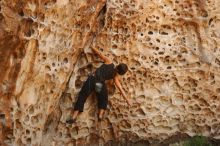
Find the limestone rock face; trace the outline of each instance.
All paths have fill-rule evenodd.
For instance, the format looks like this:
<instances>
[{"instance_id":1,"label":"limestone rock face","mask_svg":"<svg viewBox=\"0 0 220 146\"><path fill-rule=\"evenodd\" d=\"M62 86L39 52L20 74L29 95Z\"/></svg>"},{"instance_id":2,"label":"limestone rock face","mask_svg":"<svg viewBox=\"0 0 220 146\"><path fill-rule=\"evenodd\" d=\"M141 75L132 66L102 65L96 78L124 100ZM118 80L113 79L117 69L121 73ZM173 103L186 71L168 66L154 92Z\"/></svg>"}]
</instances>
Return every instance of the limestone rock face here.
<instances>
[{"instance_id":1,"label":"limestone rock face","mask_svg":"<svg viewBox=\"0 0 220 146\"><path fill-rule=\"evenodd\" d=\"M108 144L109 145L124 144L128 141L132 143L142 141L146 143L158 143L179 135L203 135L210 138L220 139L220 15L220 1L214 0L112 0L0 0L0 119L0 141L1 145L63 146ZM92 47L97 48L112 60L115 65L121 62L126 63L129 67L129 72L120 79L128 96L134 103L129 107L111 81L107 82L109 89L109 105L103 121L97 122L97 103L95 94L89 96L82 114L80 114L75 124L70 126L65 123L66 119L70 117L72 104L76 101L78 93L88 75L101 65L101 60L91 51Z\"/></svg>"}]
</instances>

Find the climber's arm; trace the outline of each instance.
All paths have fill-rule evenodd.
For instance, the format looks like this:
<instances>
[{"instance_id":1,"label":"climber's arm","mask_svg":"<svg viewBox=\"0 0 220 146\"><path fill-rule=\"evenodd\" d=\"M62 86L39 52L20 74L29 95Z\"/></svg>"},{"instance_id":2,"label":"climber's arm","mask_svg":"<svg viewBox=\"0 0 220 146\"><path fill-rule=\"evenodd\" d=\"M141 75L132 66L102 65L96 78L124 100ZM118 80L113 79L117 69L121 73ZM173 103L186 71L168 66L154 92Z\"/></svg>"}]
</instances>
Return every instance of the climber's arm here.
<instances>
[{"instance_id":1,"label":"climber's arm","mask_svg":"<svg viewBox=\"0 0 220 146\"><path fill-rule=\"evenodd\" d=\"M123 97L126 101L128 104L129 105L131 105L131 100L128 98L127 97L124 90L123 89L119 80L119 78L117 74L114 79L114 82L117 87L121 93Z\"/></svg>"},{"instance_id":2,"label":"climber's arm","mask_svg":"<svg viewBox=\"0 0 220 146\"><path fill-rule=\"evenodd\" d=\"M104 55L99 51L95 48L92 48L92 49L103 61L107 64L111 64L112 62L109 58Z\"/></svg>"}]
</instances>

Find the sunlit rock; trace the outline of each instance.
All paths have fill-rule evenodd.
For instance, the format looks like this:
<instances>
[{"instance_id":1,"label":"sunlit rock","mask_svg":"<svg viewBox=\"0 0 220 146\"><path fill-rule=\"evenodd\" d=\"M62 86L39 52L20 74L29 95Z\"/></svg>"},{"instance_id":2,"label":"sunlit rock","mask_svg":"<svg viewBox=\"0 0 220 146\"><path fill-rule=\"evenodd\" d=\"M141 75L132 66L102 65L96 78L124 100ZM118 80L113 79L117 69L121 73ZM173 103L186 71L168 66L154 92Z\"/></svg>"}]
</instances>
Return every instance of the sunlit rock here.
<instances>
[{"instance_id":1,"label":"sunlit rock","mask_svg":"<svg viewBox=\"0 0 220 146\"><path fill-rule=\"evenodd\" d=\"M66 146L89 144L93 145L102 144L108 144L112 145L141 142L146 144L151 143L158 143L180 135L186 135L190 136L201 135L219 140L220 136L219 128L220 124L220 38L219 26L220 22L220 2L213 0L202 1L192 0L167 0L161 1L153 0L56 0L0 0L0 124L0 145L10 145L57 146L68 145ZM86 102L84 111L78 118L75 124L70 126L65 123L66 119L71 115L71 108L83 83L89 74L95 70L101 64L101 60L91 51L92 47L99 49L116 64L123 62L129 66L129 72L122 78L123 86L128 96L134 102L129 108L112 82L108 82L109 92L109 105L103 121L98 124L97 113L97 108L95 95L91 95Z\"/></svg>"}]
</instances>

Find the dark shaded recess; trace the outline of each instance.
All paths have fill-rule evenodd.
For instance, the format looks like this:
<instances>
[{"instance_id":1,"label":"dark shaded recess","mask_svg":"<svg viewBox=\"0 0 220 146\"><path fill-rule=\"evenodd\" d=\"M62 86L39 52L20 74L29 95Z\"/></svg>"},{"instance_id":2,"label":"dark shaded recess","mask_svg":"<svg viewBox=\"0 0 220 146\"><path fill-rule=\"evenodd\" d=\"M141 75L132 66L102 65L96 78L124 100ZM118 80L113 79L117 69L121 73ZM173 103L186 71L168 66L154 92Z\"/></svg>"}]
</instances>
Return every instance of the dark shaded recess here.
<instances>
[{"instance_id":1,"label":"dark shaded recess","mask_svg":"<svg viewBox=\"0 0 220 146\"><path fill-rule=\"evenodd\" d=\"M0 24L2 20L3 22L4 18L4 15L3 17L2 13L0 13Z\"/></svg>"},{"instance_id":2,"label":"dark shaded recess","mask_svg":"<svg viewBox=\"0 0 220 146\"><path fill-rule=\"evenodd\" d=\"M44 125L43 133L44 135L48 134L55 133L55 132L57 129L57 127L61 117L61 111L59 107L54 107L53 113L52 111L48 116L46 121Z\"/></svg>"},{"instance_id":3,"label":"dark shaded recess","mask_svg":"<svg viewBox=\"0 0 220 146\"><path fill-rule=\"evenodd\" d=\"M166 32L161 32L161 35L168 35L168 33Z\"/></svg>"},{"instance_id":4,"label":"dark shaded recess","mask_svg":"<svg viewBox=\"0 0 220 146\"><path fill-rule=\"evenodd\" d=\"M218 139L219 140L216 139L210 138L208 139L209 141L212 145L213 146L220 146L220 140Z\"/></svg>"},{"instance_id":5,"label":"dark shaded recess","mask_svg":"<svg viewBox=\"0 0 220 146\"><path fill-rule=\"evenodd\" d=\"M5 145L4 140L11 141L11 138L6 135L13 135L13 131L7 127L3 125L1 124L3 123L0 123L1 127L0 125L1 129L0 130L1 137L0 142L0 146L6 146L6 143Z\"/></svg>"},{"instance_id":6,"label":"dark shaded recess","mask_svg":"<svg viewBox=\"0 0 220 146\"><path fill-rule=\"evenodd\" d=\"M18 13L22 18L24 15L24 13L22 9L21 10L20 9Z\"/></svg>"},{"instance_id":7,"label":"dark shaded recess","mask_svg":"<svg viewBox=\"0 0 220 146\"><path fill-rule=\"evenodd\" d=\"M26 4L27 6L27 2L23 0L12 0L14 1L10 0L5 1L6 4L5 5L9 7L12 11L20 15L19 12L20 14L21 10L22 12L25 6Z\"/></svg>"},{"instance_id":8,"label":"dark shaded recess","mask_svg":"<svg viewBox=\"0 0 220 146\"><path fill-rule=\"evenodd\" d=\"M0 113L2 114L0 114L0 119L4 119L5 118L5 114Z\"/></svg>"},{"instance_id":9,"label":"dark shaded recess","mask_svg":"<svg viewBox=\"0 0 220 146\"><path fill-rule=\"evenodd\" d=\"M34 21L32 19L28 18L29 19L24 19L22 20L23 26L20 27L23 27L24 26L23 30L25 31L22 33L24 33L26 37L30 37L34 32L33 28L32 28Z\"/></svg>"},{"instance_id":10,"label":"dark shaded recess","mask_svg":"<svg viewBox=\"0 0 220 146\"><path fill-rule=\"evenodd\" d=\"M0 110L5 114L1 116L2 120L0 120L0 124L2 125L3 123L3 128L2 133L3 131L4 135L2 138L2 142L3 141L8 139L7 135L11 134L12 135L13 131L10 127L4 126L4 121L7 126L11 120L8 120L2 116L10 116L10 112L11 104L10 102L15 89L16 82L21 65L21 61L24 56L25 52L24 47L25 42L20 40L17 36L8 33L1 30L1 27L0 30L0 84L1 86L4 82L8 85L5 91L0 90L0 95L2 103L4 103L5 104L0 107ZM11 59L13 63L9 63Z\"/></svg>"},{"instance_id":11,"label":"dark shaded recess","mask_svg":"<svg viewBox=\"0 0 220 146\"><path fill-rule=\"evenodd\" d=\"M151 35L154 33L151 31L149 31L148 34Z\"/></svg>"},{"instance_id":12,"label":"dark shaded recess","mask_svg":"<svg viewBox=\"0 0 220 146\"><path fill-rule=\"evenodd\" d=\"M209 21L209 25L211 25L211 24L213 20L213 19L212 17Z\"/></svg>"},{"instance_id":13,"label":"dark shaded recess","mask_svg":"<svg viewBox=\"0 0 220 146\"><path fill-rule=\"evenodd\" d=\"M105 25L106 13L107 10L106 3L100 11L98 15L99 23L100 26L98 26L102 29Z\"/></svg>"},{"instance_id":14,"label":"dark shaded recess","mask_svg":"<svg viewBox=\"0 0 220 146\"><path fill-rule=\"evenodd\" d=\"M45 124L44 127L43 133L47 133L49 131L50 127L50 126L53 122L54 121L53 116L54 116L53 113L49 115Z\"/></svg>"},{"instance_id":15,"label":"dark shaded recess","mask_svg":"<svg viewBox=\"0 0 220 146\"><path fill-rule=\"evenodd\" d=\"M158 146L168 146L173 143L181 142L184 141L189 140L192 138L188 135L180 132L177 132L176 135L174 135L164 140L163 142L159 143L152 143L155 144ZM211 138L207 138L208 141L210 141L208 142L212 144L212 146L219 146L220 144L220 140L218 140Z\"/></svg>"},{"instance_id":16,"label":"dark shaded recess","mask_svg":"<svg viewBox=\"0 0 220 146\"><path fill-rule=\"evenodd\" d=\"M106 3L100 11L98 15L99 17L102 13L102 15L105 15L107 10L107 8Z\"/></svg>"},{"instance_id":17,"label":"dark shaded recess","mask_svg":"<svg viewBox=\"0 0 220 146\"><path fill-rule=\"evenodd\" d=\"M8 35L7 32L3 32L3 35L0 35L0 73L0 83L1 85L7 71L10 70L9 77L9 78L12 82L12 83L16 81L17 75L20 69L20 62L15 61L17 60L20 59L24 57L25 52L23 48L24 48L24 42L20 40L19 39L17 36L12 35ZM11 67L10 64L10 56L15 62L14 63Z\"/></svg>"},{"instance_id":18,"label":"dark shaded recess","mask_svg":"<svg viewBox=\"0 0 220 146\"><path fill-rule=\"evenodd\" d=\"M215 60L216 65L217 64L220 65L220 61L217 57Z\"/></svg>"},{"instance_id":19,"label":"dark shaded recess","mask_svg":"<svg viewBox=\"0 0 220 146\"><path fill-rule=\"evenodd\" d=\"M133 141L126 140L126 142L117 141L111 140L112 141L108 141L105 145L106 146L150 146L150 144L148 140L142 140L135 142L131 142Z\"/></svg>"},{"instance_id":20,"label":"dark shaded recess","mask_svg":"<svg viewBox=\"0 0 220 146\"><path fill-rule=\"evenodd\" d=\"M1 130L4 134L0 142L0 146L1 145L6 145L3 143L1 143L5 140L11 141L10 137L7 136L9 135L13 135L13 131L11 125L13 123L9 123L9 122L13 121L7 118L10 118L11 107L11 103L10 102L12 97L14 93L16 81L21 67L21 62L23 58L25 55L25 45L26 41L22 40L19 36L20 32L24 31L26 25L21 25L21 22L16 18L11 18L9 19L13 19L13 23L17 26L12 28L9 25L6 31L4 27L2 27L6 25L4 20L5 20L4 14L0 13L0 86L5 84L8 87L3 91L1 87L0 90L0 96L2 104L0 108L0 110L2 113L0 117L0 124L3 128ZM6 5L10 8L13 13L17 14L20 12L17 10L22 9L22 2L17 0L15 0L13 4L16 4L12 6L11 1L5 1L5 5ZM16 30L13 28L17 28Z\"/></svg>"},{"instance_id":21,"label":"dark shaded recess","mask_svg":"<svg viewBox=\"0 0 220 146\"><path fill-rule=\"evenodd\" d=\"M202 10L202 17L208 17L208 12L206 10Z\"/></svg>"}]
</instances>

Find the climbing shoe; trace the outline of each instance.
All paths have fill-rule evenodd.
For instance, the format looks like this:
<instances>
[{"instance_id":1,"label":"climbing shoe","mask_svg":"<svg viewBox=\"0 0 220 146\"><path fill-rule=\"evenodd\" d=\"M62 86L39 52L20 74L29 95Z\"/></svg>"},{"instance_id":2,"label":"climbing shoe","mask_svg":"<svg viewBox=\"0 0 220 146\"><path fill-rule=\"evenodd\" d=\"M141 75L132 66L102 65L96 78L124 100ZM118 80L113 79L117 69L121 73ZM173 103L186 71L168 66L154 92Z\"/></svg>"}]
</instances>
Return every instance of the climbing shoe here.
<instances>
[{"instance_id":1,"label":"climbing shoe","mask_svg":"<svg viewBox=\"0 0 220 146\"><path fill-rule=\"evenodd\" d=\"M67 119L66 122L68 124L72 124L76 122L76 120L71 118L72 119Z\"/></svg>"}]
</instances>

